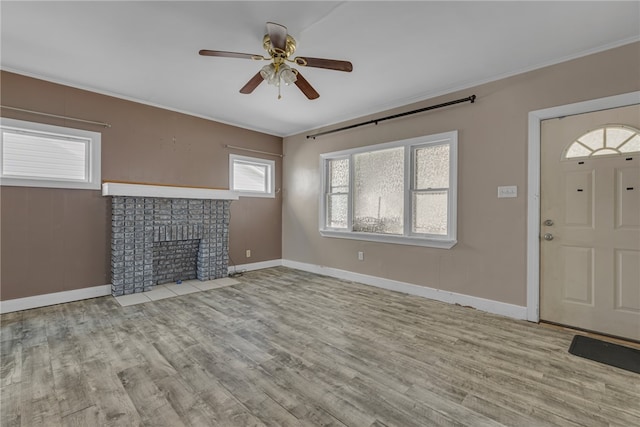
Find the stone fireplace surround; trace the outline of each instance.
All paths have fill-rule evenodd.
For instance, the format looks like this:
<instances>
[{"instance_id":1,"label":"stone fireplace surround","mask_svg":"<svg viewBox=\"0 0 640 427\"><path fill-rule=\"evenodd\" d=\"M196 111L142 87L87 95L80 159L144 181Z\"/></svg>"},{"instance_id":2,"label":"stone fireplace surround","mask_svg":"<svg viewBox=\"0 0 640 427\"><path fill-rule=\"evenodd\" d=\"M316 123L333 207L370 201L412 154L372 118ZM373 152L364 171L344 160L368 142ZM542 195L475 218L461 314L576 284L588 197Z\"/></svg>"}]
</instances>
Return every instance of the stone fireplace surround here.
<instances>
[{"instance_id":1,"label":"stone fireplace surround","mask_svg":"<svg viewBox=\"0 0 640 427\"><path fill-rule=\"evenodd\" d=\"M151 290L156 284L195 278L203 281L227 276L228 262L228 233L230 202L239 198L233 191L211 189L107 182L102 185L102 196L112 196L112 227L111 250L112 296L118 296ZM184 270L192 263L196 265L193 273ZM184 258L195 252L197 253L195 261Z\"/></svg>"}]
</instances>

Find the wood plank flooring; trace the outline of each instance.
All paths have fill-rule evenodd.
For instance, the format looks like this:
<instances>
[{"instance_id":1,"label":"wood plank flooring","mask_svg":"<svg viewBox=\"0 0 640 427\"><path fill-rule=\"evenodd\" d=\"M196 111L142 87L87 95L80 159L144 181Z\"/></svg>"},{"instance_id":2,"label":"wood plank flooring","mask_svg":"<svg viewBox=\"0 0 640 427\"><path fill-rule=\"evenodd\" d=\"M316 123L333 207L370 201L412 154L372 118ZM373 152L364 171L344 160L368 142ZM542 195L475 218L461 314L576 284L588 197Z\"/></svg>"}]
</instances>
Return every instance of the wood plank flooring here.
<instances>
[{"instance_id":1,"label":"wood plank flooring","mask_svg":"<svg viewBox=\"0 0 640 427\"><path fill-rule=\"evenodd\" d=\"M470 309L281 267L246 273L234 286L121 308L111 296L1 315L1 426L301 426L636 426L640 426L640 375L569 355L568 350L573 333L496 316Z\"/></svg>"}]
</instances>

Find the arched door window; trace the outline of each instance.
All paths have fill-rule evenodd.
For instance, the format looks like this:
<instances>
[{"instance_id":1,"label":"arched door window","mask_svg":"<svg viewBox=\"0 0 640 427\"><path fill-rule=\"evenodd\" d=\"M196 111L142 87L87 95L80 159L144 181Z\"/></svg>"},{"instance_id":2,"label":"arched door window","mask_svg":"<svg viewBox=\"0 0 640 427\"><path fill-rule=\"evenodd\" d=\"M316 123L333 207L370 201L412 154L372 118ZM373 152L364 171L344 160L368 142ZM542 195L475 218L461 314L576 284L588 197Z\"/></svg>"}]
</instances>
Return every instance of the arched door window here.
<instances>
[{"instance_id":1,"label":"arched door window","mask_svg":"<svg viewBox=\"0 0 640 427\"><path fill-rule=\"evenodd\" d=\"M617 155L640 152L640 130L624 125L608 125L588 132L577 139L573 142L565 149L563 158L568 159L585 158L598 156Z\"/></svg>"}]
</instances>

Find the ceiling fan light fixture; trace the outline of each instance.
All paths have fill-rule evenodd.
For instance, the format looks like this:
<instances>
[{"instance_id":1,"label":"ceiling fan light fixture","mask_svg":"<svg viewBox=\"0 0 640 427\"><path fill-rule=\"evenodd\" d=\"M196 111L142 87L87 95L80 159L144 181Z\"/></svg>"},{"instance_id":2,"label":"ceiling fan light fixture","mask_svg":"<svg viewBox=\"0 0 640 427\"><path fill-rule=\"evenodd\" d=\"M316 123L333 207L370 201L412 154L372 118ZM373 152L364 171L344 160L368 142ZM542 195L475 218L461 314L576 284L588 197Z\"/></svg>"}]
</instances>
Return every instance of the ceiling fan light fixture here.
<instances>
[{"instance_id":1,"label":"ceiling fan light fixture","mask_svg":"<svg viewBox=\"0 0 640 427\"><path fill-rule=\"evenodd\" d=\"M283 64L279 72L280 78L285 84L285 85L289 85L293 83L297 80L297 77L293 70L287 65Z\"/></svg>"},{"instance_id":2,"label":"ceiling fan light fixture","mask_svg":"<svg viewBox=\"0 0 640 427\"><path fill-rule=\"evenodd\" d=\"M260 74L264 80L268 82L270 84L275 84L276 72L274 64L271 63L261 68Z\"/></svg>"},{"instance_id":3,"label":"ceiling fan light fixture","mask_svg":"<svg viewBox=\"0 0 640 427\"><path fill-rule=\"evenodd\" d=\"M260 74L263 79L270 85L280 87L282 82L286 85L294 84L297 79L295 72L286 64L281 64L277 67L272 63L265 66L260 70Z\"/></svg>"}]
</instances>

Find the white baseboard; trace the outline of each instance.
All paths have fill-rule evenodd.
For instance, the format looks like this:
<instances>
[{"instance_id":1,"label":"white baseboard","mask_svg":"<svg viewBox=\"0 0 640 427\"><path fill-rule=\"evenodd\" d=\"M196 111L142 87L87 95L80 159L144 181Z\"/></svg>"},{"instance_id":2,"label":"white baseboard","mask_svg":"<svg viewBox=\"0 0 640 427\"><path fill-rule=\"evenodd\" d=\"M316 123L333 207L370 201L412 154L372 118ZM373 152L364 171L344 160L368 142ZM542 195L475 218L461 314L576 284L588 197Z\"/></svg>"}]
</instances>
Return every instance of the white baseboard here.
<instances>
[{"instance_id":1,"label":"white baseboard","mask_svg":"<svg viewBox=\"0 0 640 427\"><path fill-rule=\"evenodd\" d=\"M111 284L87 288L46 294L22 298L0 301L0 314L24 310L75 301L103 296L111 295ZM233 266L229 266L229 272L238 271L249 271L282 266L282 260L279 259L267 261Z\"/></svg>"},{"instance_id":2,"label":"white baseboard","mask_svg":"<svg viewBox=\"0 0 640 427\"><path fill-rule=\"evenodd\" d=\"M230 264L228 268L230 274L234 272L238 272L258 270L262 269L275 267L283 265L281 259L275 259L277 260L272 260L260 262L244 264L234 266Z\"/></svg>"},{"instance_id":3,"label":"white baseboard","mask_svg":"<svg viewBox=\"0 0 640 427\"><path fill-rule=\"evenodd\" d=\"M328 267L288 260L273 260L239 265L229 267L229 272L238 271L249 271L282 266L360 283L372 286L422 297L452 304L459 304L465 306L470 306L482 311L522 320L527 320L527 307L461 294L363 274ZM93 287L47 294L4 301L0 301L0 313L6 313L91 298L109 295L111 294L111 284Z\"/></svg>"},{"instance_id":4,"label":"white baseboard","mask_svg":"<svg viewBox=\"0 0 640 427\"><path fill-rule=\"evenodd\" d=\"M288 260L282 260L283 266L337 278L361 283L381 288L427 298L452 304L458 304L475 308L479 310L512 318L523 320L527 320L527 308L522 306L446 291L378 277L322 266L304 263Z\"/></svg>"},{"instance_id":5,"label":"white baseboard","mask_svg":"<svg viewBox=\"0 0 640 427\"><path fill-rule=\"evenodd\" d=\"M22 298L0 301L0 313L7 313L35 308L93 298L103 296L111 295L111 284L53 293L45 294Z\"/></svg>"}]
</instances>

